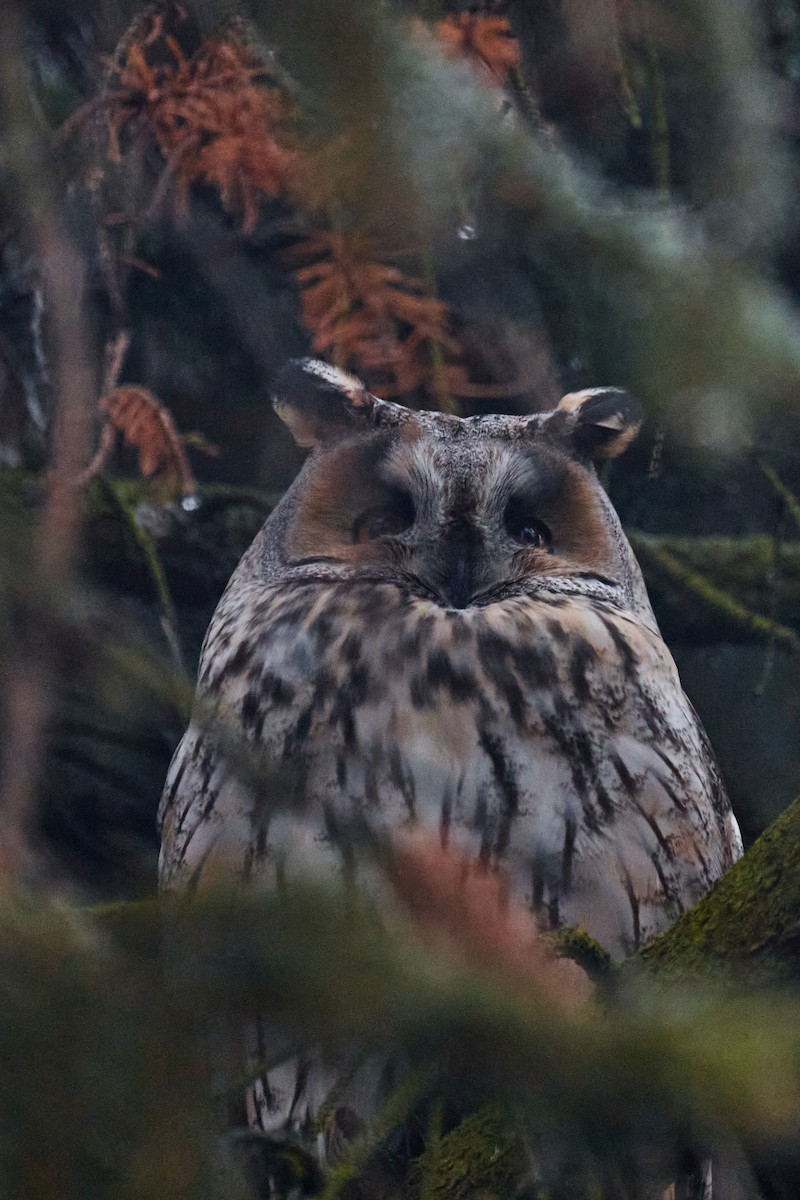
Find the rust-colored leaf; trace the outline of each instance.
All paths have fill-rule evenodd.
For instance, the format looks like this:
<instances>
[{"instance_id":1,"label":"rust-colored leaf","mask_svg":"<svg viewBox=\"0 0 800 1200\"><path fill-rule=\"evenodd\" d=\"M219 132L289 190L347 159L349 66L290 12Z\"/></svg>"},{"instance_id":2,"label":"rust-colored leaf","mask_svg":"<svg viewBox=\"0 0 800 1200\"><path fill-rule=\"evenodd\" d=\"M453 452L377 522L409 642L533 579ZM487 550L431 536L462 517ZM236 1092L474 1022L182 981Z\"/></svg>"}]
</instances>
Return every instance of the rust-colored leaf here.
<instances>
[{"instance_id":1,"label":"rust-colored leaf","mask_svg":"<svg viewBox=\"0 0 800 1200\"><path fill-rule=\"evenodd\" d=\"M506 18L484 13L452 13L435 23L435 33L446 54L455 57L466 57L479 65L487 82L504 85L510 71L519 68L521 60L520 46Z\"/></svg>"},{"instance_id":2,"label":"rust-colored leaf","mask_svg":"<svg viewBox=\"0 0 800 1200\"><path fill-rule=\"evenodd\" d=\"M205 41L194 56L187 57L177 39L163 29L156 15L137 37L129 39L112 61L102 102L108 135L109 159L119 163L132 144L143 141L155 146L165 160L165 172L157 188L157 199L170 188L177 217L186 214L191 188L198 183L216 189L225 208L240 219L246 232L251 232L257 222L261 202L266 198L296 200L306 187L307 166L301 152L291 144L292 107L287 96L267 78L264 68L242 38L230 28Z\"/></svg>"},{"instance_id":3,"label":"rust-colored leaf","mask_svg":"<svg viewBox=\"0 0 800 1200\"><path fill-rule=\"evenodd\" d=\"M124 442L138 453L140 473L146 478L157 477L170 487L181 490L185 495L194 494L197 488L182 441L169 412L149 389L136 385L124 385L115 388L100 400L100 411L105 414L106 423L101 440L101 447L108 447L113 438L108 431L113 431L122 436Z\"/></svg>"}]
</instances>

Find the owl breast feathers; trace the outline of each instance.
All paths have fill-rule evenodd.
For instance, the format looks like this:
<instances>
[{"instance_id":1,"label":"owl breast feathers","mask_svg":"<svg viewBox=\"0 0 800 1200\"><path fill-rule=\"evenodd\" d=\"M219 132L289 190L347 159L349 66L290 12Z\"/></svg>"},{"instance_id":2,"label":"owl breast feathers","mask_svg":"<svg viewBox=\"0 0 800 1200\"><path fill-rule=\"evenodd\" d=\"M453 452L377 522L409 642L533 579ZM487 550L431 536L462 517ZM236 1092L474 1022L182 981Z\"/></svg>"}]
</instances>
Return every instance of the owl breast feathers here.
<instances>
[{"instance_id":1,"label":"owl breast feathers","mask_svg":"<svg viewBox=\"0 0 800 1200\"><path fill-rule=\"evenodd\" d=\"M626 394L605 388L566 396L554 411L522 417L456 417L410 411L370 396L355 379L308 360L290 365L279 382L276 407L300 444L314 451L240 564L213 618L202 653L197 702L276 762L290 764L302 774L303 804L287 804L240 779L207 720L193 722L174 756L161 805L163 887L189 890L227 870L270 883L280 874L339 870L364 831L387 835L411 827L427 829L487 866L505 872L516 897L544 928L580 924L618 958L627 955L677 919L741 853L740 835L708 744L658 630L635 559L592 465L623 450L638 430L638 412Z\"/></svg>"}]
</instances>

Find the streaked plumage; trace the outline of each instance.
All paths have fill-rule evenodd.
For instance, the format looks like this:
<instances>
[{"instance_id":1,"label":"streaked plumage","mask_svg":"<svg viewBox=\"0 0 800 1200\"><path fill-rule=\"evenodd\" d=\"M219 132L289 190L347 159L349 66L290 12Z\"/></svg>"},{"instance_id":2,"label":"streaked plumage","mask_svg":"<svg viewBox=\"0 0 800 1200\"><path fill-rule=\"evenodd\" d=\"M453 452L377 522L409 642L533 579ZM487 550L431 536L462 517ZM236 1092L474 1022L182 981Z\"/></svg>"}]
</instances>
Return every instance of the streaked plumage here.
<instances>
[{"instance_id":1,"label":"streaked plumage","mask_svg":"<svg viewBox=\"0 0 800 1200\"><path fill-rule=\"evenodd\" d=\"M606 390L567 396L553 413L463 420L442 414L417 414L368 396L356 382L318 364L304 363L286 373L275 403L300 442L316 450L238 567L215 614L203 648L198 691L273 759L302 766L306 801L303 808L274 808L239 783L212 741L194 723L175 754L162 801L162 883L166 888L192 889L224 869L272 883L280 872L336 869L347 856L348 833L365 826L389 833L410 826L428 827L490 867L506 870L515 894L542 927L581 924L617 958L635 951L702 895L740 853L739 833L712 754L655 622L635 560L591 461L621 452L639 427L636 411L624 393Z\"/></svg>"}]
</instances>

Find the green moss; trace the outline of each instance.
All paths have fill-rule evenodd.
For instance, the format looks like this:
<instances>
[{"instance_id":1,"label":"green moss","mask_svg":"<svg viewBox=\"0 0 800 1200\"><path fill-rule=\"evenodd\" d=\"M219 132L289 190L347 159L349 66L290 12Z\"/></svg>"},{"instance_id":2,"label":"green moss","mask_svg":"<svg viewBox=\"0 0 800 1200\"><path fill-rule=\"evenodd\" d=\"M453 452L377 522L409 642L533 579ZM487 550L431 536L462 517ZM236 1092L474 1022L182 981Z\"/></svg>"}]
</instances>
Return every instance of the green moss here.
<instances>
[{"instance_id":1,"label":"green moss","mask_svg":"<svg viewBox=\"0 0 800 1200\"><path fill-rule=\"evenodd\" d=\"M570 959L578 963L595 982L606 981L614 975L616 968L608 952L580 927L572 926L562 928L547 936L547 940L558 957Z\"/></svg>"},{"instance_id":2,"label":"green moss","mask_svg":"<svg viewBox=\"0 0 800 1200\"><path fill-rule=\"evenodd\" d=\"M659 584L667 583L667 600L681 607L681 592L691 604L690 620L695 625L699 616L695 611L700 602L700 617L717 622L716 641L735 631L747 638L771 642L800 657L800 637L790 625L758 610L765 603L764 582L772 565L769 539L666 539L630 532L631 543L642 565L649 586L654 581L654 599L659 598ZM782 587L783 607L778 610L781 616L796 622L797 585L794 576L797 565L796 547L791 554L782 553L780 560L782 580L784 571L793 579L792 597L795 607L787 611L787 587Z\"/></svg>"},{"instance_id":3,"label":"green moss","mask_svg":"<svg viewBox=\"0 0 800 1200\"><path fill-rule=\"evenodd\" d=\"M422 1156L412 1177L413 1191L424 1191L424 1200L461 1200L475 1194L500 1196L509 1194L524 1169L525 1163L524 1146L509 1112L500 1104L492 1103L469 1115L454 1129L438 1140L433 1162Z\"/></svg>"},{"instance_id":4,"label":"green moss","mask_svg":"<svg viewBox=\"0 0 800 1200\"><path fill-rule=\"evenodd\" d=\"M671 929L656 940L631 962L670 978L719 974L721 967L738 977L778 982L800 978L800 797L766 831L720 882Z\"/></svg>"}]
</instances>

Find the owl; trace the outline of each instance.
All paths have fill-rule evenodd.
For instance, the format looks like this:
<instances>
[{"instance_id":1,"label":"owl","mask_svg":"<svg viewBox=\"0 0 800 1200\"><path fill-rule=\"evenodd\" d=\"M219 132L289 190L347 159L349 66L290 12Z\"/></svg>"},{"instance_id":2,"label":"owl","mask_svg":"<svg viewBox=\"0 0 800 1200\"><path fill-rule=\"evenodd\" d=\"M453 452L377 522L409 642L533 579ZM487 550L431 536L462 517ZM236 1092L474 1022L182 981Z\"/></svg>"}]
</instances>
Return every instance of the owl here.
<instances>
[{"instance_id":1,"label":"owl","mask_svg":"<svg viewBox=\"0 0 800 1200\"><path fill-rule=\"evenodd\" d=\"M630 955L690 907L741 854L740 835L711 750L659 632L635 557L596 474L595 462L621 454L639 430L640 410L624 392L603 387L569 394L551 411L522 416L457 416L413 411L373 396L356 380L320 362L305 360L288 365L276 385L275 408L300 446L312 450L303 468L243 558L214 614L201 655L197 700L267 757L302 771L303 805L277 806L240 779L206 720L192 722L174 757L161 801L161 884L166 889L190 891L228 871L271 887L281 877L358 870L352 847L364 829L388 838L410 829L428 831L490 871L502 872L514 897L541 929L580 925L617 959Z\"/></svg>"}]
</instances>

